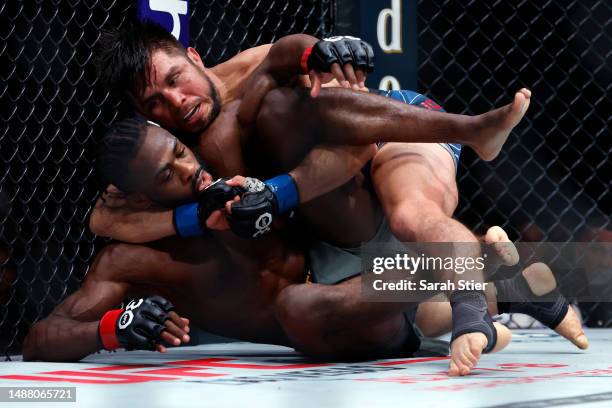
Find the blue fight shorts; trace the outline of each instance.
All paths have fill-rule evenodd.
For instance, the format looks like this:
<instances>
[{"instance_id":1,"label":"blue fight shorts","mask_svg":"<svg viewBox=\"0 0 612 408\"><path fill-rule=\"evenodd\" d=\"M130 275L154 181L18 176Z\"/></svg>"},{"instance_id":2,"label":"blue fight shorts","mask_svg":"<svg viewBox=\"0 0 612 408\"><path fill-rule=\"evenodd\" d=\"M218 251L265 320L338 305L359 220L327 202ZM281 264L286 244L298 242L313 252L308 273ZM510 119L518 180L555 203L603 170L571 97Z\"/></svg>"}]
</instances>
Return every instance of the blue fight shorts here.
<instances>
[{"instance_id":1,"label":"blue fight shorts","mask_svg":"<svg viewBox=\"0 0 612 408\"><path fill-rule=\"evenodd\" d=\"M370 92L374 93L412 105L418 106L426 109L439 111L442 112L446 112L441 106L431 99L419 93L409 90L392 90L388 91L382 90L370 89ZM456 171L457 169L462 148L462 144L446 143L441 143L439 144L450 153L453 159L455 166ZM387 142L380 142L376 144L380 148Z\"/></svg>"}]
</instances>

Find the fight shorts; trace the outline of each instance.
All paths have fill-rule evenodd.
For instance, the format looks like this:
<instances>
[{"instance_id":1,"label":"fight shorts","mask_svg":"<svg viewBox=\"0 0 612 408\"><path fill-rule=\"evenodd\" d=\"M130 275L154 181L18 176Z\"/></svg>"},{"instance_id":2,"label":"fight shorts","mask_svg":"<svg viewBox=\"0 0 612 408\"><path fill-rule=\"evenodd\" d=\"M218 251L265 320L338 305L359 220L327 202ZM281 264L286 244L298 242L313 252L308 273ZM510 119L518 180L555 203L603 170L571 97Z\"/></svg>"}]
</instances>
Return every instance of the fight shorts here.
<instances>
[{"instance_id":1,"label":"fight shorts","mask_svg":"<svg viewBox=\"0 0 612 408\"><path fill-rule=\"evenodd\" d=\"M353 277L359 275L363 269L362 264L361 251L362 247L338 247L323 241L314 240L309 247L311 277L313 282L328 285L333 285ZM383 243L405 249L402 243L392 234L386 218L383 218L374 236L368 243Z\"/></svg>"},{"instance_id":2,"label":"fight shorts","mask_svg":"<svg viewBox=\"0 0 612 408\"><path fill-rule=\"evenodd\" d=\"M441 106L431 99L419 93L409 90L383 90L371 89L368 91L412 105L421 107L426 109L439 111L442 112L446 112ZM455 170L457 170L460 156L462 148L462 144L446 143L438 143L446 150L447 150L453 159L455 166ZM376 144L380 148L387 142L380 142Z\"/></svg>"},{"instance_id":3,"label":"fight shorts","mask_svg":"<svg viewBox=\"0 0 612 408\"><path fill-rule=\"evenodd\" d=\"M323 241L313 241L310 246L309 251L311 278L313 282L321 284L333 285L361 274L362 269L361 247L349 248L343 248L335 246ZM412 331L408 338L405 350L410 353L414 353L418 350L422 350L422 336L419 329L415 325L417 306L404 312L404 317L408 326ZM368 243L384 243L390 245L397 245L401 248L405 248L402 243L395 238L391 231L387 221L383 218L374 236Z\"/></svg>"}]
</instances>

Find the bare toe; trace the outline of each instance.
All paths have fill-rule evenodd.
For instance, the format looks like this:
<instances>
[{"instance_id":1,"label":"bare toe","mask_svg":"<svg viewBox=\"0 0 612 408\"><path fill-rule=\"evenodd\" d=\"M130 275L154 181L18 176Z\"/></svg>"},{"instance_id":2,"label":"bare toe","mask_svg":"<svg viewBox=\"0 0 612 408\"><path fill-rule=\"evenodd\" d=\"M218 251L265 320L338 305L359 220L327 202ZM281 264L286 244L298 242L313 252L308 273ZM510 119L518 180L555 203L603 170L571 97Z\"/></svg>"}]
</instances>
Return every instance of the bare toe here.
<instances>
[{"instance_id":1,"label":"bare toe","mask_svg":"<svg viewBox=\"0 0 612 408\"><path fill-rule=\"evenodd\" d=\"M506 232L500 226L493 226L487 230L484 239L485 243L492 245L497 254L501 259L504 265L511 266L516 265L519 261L520 258L515 245L510 241Z\"/></svg>"},{"instance_id":2,"label":"bare toe","mask_svg":"<svg viewBox=\"0 0 612 408\"><path fill-rule=\"evenodd\" d=\"M484 349L487 345L487 341L486 337L483 333L475 332L461 335L454 340L451 345L451 363L449 367L449 375L468 375L476 365Z\"/></svg>"},{"instance_id":3,"label":"bare toe","mask_svg":"<svg viewBox=\"0 0 612 408\"><path fill-rule=\"evenodd\" d=\"M530 103L530 98L523 92L520 91L515 94L514 100L511 106L511 113L508 117L509 121L505 126L512 127L517 125L520 121L524 115L528 108Z\"/></svg>"},{"instance_id":4,"label":"bare toe","mask_svg":"<svg viewBox=\"0 0 612 408\"><path fill-rule=\"evenodd\" d=\"M522 88L518 91L521 92L527 99L531 98L531 91L527 88Z\"/></svg>"},{"instance_id":5,"label":"bare toe","mask_svg":"<svg viewBox=\"0 0 612 408\"><path fill-rule=\"evenodd\" d=\"M571 304L567 313L563 320L555 327L554 331L566 338L580 349L584 350L588 348L589 345L588 340L582 328L582 326L578 317Z\"/></svg>"},{"instance_id":6,"label":"bare toe","mask_svg":"<svg viewBox=\"0 0 612 408\"><path fill-rule=\"evenodd\" d=\"M475 120L479 123L475 127L480 130L478 136L469 144L483 160L490 161L497 157L508 137L512 129L520 122L528 108L530 103L531 92L524 88L514 94L514 100L510 104L478 116Z\"/></svg>"},{"instance_id":7,"label":"bare toe","mask_svg":"<svg viewBox=\"0 0 612 408\"><path fill-rule=\"evenodd\" d=\"M491 226L487 231L484 237L485 243L490 244L498 242L505 242L509 241L508 236L504 229L498 226Z\"/></svg>"},{"instance_id":8,"label":"bare toe","mask_svg":"<svg viewBox=\"0 0 612 408\"><path fill-rule=\"evenodd\" d=\"M452 360L451 359L449 366L448 375L451 376L459 376L460 374L459 368L458 368L456 363Z\"/></svg>"}]
</instances>

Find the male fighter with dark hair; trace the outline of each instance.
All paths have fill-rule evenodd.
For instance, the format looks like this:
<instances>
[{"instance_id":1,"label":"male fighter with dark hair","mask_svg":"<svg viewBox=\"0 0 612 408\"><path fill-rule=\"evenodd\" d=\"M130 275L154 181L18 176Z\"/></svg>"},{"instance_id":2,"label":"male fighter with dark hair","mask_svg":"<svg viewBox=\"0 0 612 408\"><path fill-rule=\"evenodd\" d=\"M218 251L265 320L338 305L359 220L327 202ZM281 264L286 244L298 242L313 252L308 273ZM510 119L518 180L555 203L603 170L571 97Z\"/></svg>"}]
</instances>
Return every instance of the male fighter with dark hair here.
<instances>
[{"instance_id":1,"label":"male fighter with dark hair","mask_svg":"<svg viewBox=\"0 0 612 408\"><path fill-rule=\"evenodd\" d=\"M276 317L290 339L284 339L285 343L317 357L377 357L411 351L417 344L408 324L402 330L393 319L378 317L380 322L371 315L380 307L360 303L352 281L335 286L312 284L286 286L285 290L299 286L301 291L286 295L280 292L274 306ZM105 169L110 169L112 164L123 173L112 170L111 181L129 190L138 189L149 197L154 196L183 201L202 195L200 202L208 200L209 178L201 178L203 183L186 182L172 185L158 178L165 168L171 167L181 174L176 176L188 180L187 174L196 174L200 164L191 151L161 128L133 120L123 121L107 135L101 151L100 165ZM154 297L130 303L125 310L113 310L103 315L99 327L101 343L107 349L119 347L153 347L163 333L161 324L171 306L164 298ZM165 281L178 270L178 278L163 287L173 303L180 292L185 292L191 298L194 292L193 285L180 291L181 280L188 276L180 265L163 263L164 272L156 274L143 272L145 260L133 266L142 273L131 283L136 287L143 284L138 279L157 284L157 279ZM442 303L434 303L419 307L416 319L427 334L439 334L447 328L450 318ZM195 305L182 304L189 315L202 316L192 308L217 309L226 299L215 297L211 299L198 299ZM202 268L202 275L192 277L199 289L209 274L215 276L215 264ZM37 326L39 333L47 333L58 323L56 313ZM82 289L73 295L68 303L80 303L83 309L88 303L86 290ZM221 235L209 236L207 243L211 245L211 238L218 240L217 246L200 248L205 252L226 244L229 237ZM241 270L233 270L226 278L236 282L247 294L258 287L241 286L235 276L243 274ZM122 268L111 268L106 272L118 281L126 281ZM498 287L498 290L515 290L510 286L522 281L514 279ZM88 277L84 289L90 279L101 274L97 264ZM203 244L185 241L186 248ZM409 308L409 304L393 305L396 309ZM263 332L274 326L268 323L260 328ZM498 347L503 347L509 338L498 341ZM87 326L73 321L65 326ZM154 265L159 262L159 255L150 261ZM558 311L552 318L566 315ZM348 313L352 313L353 319L346 319ZM488 237L497 241L504 237ZM443 316L431 315L446 312ZM249 285L253 280L244 279ZM47 349L48 343L40 346ZM379 309L390 309L386 305ZM152 287L158 294L159 288ZM275 338L272 331L269 338ZM71 352L69 347L64 355ZM153 271L159 270L153 265ZM203 320L197 320L200 326ZM84 335L93 335L85 331Z\"/></svg>"},{"instance_id":2,"label":"male fighter with dark hair","mask_svg":"<svg viewBox=\"0 0 612 408\"><path fill-rule=\"evenodd\" d=\"M198 114L200 109L203 108L200 102L189 109L182 117L183 120L187 122L192 122L192 119ZM171 77L168 81L169 76L166 74L164 81L166 81L170 87L174 86ZM176 98L177 94L168 93L170 94L162 95L163 96L172 96ZM203 114L199 114L197 118L198 119L202 118ZM214 109L209 108L208 111L214 113ZM209 99L214 102L214 98ZM165 102L170 101L167 98ZM184 101L178 101L184 104ZM179 69L177 72L180 72L180 66ZM176 66L172 67L176 69ZM210 84L213 82L209 82L209 86ZM178 96L184 96L183 94Z\"/></svg>"},{"instance_id":3,"label":"male fighter with dark hair","mask_svg":"<svg viewBox=\"0 0 612 408\"><path fill-rule=\"evenodd\" d=\"M246 242L230 232L210 231L202 237L160 241L146 247L124 244L106 246L96 258L81 288L67 298L45 319L33 326L24 343L23 354L25 360L42 359L52 361L77 360L100 349L128 348L165 350L165 343L176 345L188 341L188 321L215 333L249 341L293 346L279 320L297 311L291 297L277 302L279 293L291 283L304 283L304 260L297 237L283 236L274 231L255 241ZM101 148L107 152L100 165L108 170L113 163L117 167L106 175L129 191L140 186L149 194L168 200L184 200L194 197L194 186L199 190L210 185L209 177L195 178L200 164L191 151L161 128L133 120L124 122L109 134L110 143ZM318 356L351 357L368 358L413 351L415 342L410 331L388 332L391 323L382 319L378 324L356 327L350 337L345 336L343 341L324 332L310 340L319 344ZM168 183L158 176L168 167L178 173L176 177L185 181L179 184ZM437 323L429 328L425 318L422 329L428 334L439 333L447 324ZM319 298L323 303L304 305L313 316L332 298ZM123 308L115 308L126 298L140 297ZM333 286L313 284L309 286L332 290ZM303 315L301 328L311 330ZM333 318L335 310L328 310L326 316ZM189 317L189 321L180 317L174 310ZM328 293L335 297L335 290Z\"/></svg>"},{"instance_id":4,"label":"male fighter with dark hair","mask_svg":"<svg viewBox=\"0 0 612 408\"><path fill-rule=\"evenodd\" d=\"M200 165L191 151L162 129L139 122L129 120L121 123L105 138L99 159L100 165L105 169L113 168L114 177L107 174L109 180L131 191L138 189L148 197L161 197L168 202L169 197L181 201L192 199L210 184L210 177L196 178L199 183L187 182L179 184L167 183L157 177L168 167L174 168L178 178L189 180L189 175L197 174ZM313 329L312 322L318 319L320 325L336 313L336 308L347 307L342 301L335 305L331 301L340 301L343 291L347 300L353 298L352 310L356 318L359 308L355 308L354 293L348 285L334 286L314 285L298 285L304 289L295 296L279 296L283 301L277 303L277 315L281 316L281 322L292 341L291 345L318 357L325 356L329 357L348 356L351 350L361 357L381 355L401 351L395 342L369 344L370 349L361 344L353 335L371 318L365 311L359 320L360 324L356 327L350 320L342 322L336 321L326 328L320 327L319 336ZM439 317L434 324L427 327L428 333L441 333L449 319L448 315ZM422 316L432 317L431 305L427 305L424 309L419 309ZM522 280L515 279L498 286L498 290L507 290L509 284L514 284ZM385 331L377 331L375 325L366 325L375 329L367 332L371 335L381 335ZM331 331L337 332L334 336L326 335L324 340L320 337ZM407 338L399 332L395 336L396 340ZM199 202L205 203L209 196L205 193ZM442 305L437 302L438 312L444 312ZM347 347L347 339L353 347L362 347L357 349ZM558 311L554 317L565 316ZM409 304L401 306L408 309ZM320 319L324 313L326 319ZM346 296L347 291L353 296ZM311 348L317 343L316 349ZM132 149L126 149L130 144Z\"/></svg>"},{"instance_id":5,"label":"male fighter with dark hair","mask_svg":"<svg viewBox=\"0 0 612 408\"><path fill-rule=\"evenodd\" d=\"M126 245L106 247L97 258L82 287L59 306L50 316L33 327L24 344L24 359L75 360L101 348L154 348L163 351L162 340L176 345L186 340L187 323L172 311L173 305L199 326L220 334L247 340L289 345L319 357L376 357L393 355L414 349L414 338L407 325L403 330L395 319L373 318L367 314L368 305L360 303L350 282L334 286L313 284L289 285L303 282L303 264L299 252L281 248L276 231L246 245L232 235L212 231L201 239L192 238L178 242L158 242L150 248ZM134 121L126 121L112 131L102 149L107 158L100 161L101 167L109 169L113 163L119 171L112 170L111 180L129 191L140 186L150 195L181 201L194 197L194 185L198 191L210 185L209 177L193 178L201 165L189 149L161 128ZM439 334L448 327L450 315L436 316L441 302L419 306L416 319L427 335ZM141 296L148 293L161 294L130 302L125 309L109 310L128 296ZM173 184L158 178L169 167L183 183ZM301 294L283 295L282 290L302 286ZM350 311L354 319L345 319Z\"/></svg>"},{"instance_id":6,"label":"male fighter with dark hair","mask_svg":"<svg viewBox=\"0 0 612 408\"><path fill-rule=\"evenodd\" d=\"M134 61L120 52L107 59L107 67L120 68L117 76L112 73L108 77L122 78L121 70L136 72L136 78L146 78L141 82L137 81L122 89L128 93L141 113L158 121L166 127L192 132L207 129L200 138L200 151L220 176L241 173L244 166L240 156L261 174L267 173L255 151L273 156L295 142L293 138L276 139L271 149L253 149L260 143L246 137L244 131L258 110L258 102L269 89L301 72L298 64L292 64L308 45L317 40L304 36L295 36L278 42L248 82L244 68L245 58L237 60L238 64L206 70L194 49L190 48L181 55L180 50L155 48L155 42L144 45L150 60L137 66L126 66L125 62ZM319 115L314 122L318 131L328 141L358 144L382 138L382 132L428 136L427 141L443 141L448 134L456 135L456 140L471 144L483 158L490 159L495 156L509 131L526 110L529 95L528 91L518 92L512 105L477 117L424 113L382 100L374 95L362 95L358 99L345 92L328 91L314 104L295 93L287 95L278 92L267 97L269 109L279 116L279 123L285 123L294 113L281 115L297 105L301 111ZM387 189L378 191L383 196L383 207L391 222L391 229L397 237L406 239L411 234L423 241L476 241L471 232L449 217L456 204L455 164L446 150L440 150L438 145L412 146L403 145L385 146L377 155L374 164L375 187L387 182ZM492 346L491 330L485 334L458 336L453 343L453 354L470 354L472 348ZM349 223L353 223L355 212L339 211L339 216ZM450 371L465 372L463 363L453 359ZM220 154L219 146L239 148L227 156ZM397 168L412 179L406 184L395 175ZM346 246L346 237L340 234L329 240ZM344 73L349 80L354 80L360 75L354 75L349 64ZM219 95L223 108L215 109L215 94ZM413 194L401 191L404 186L417 187ZM386 123L386 127L369 120L371 115ZM259 62L254 52L246 60ZM262 126L275 126L275 122L266 120ZM209 127L217 111L222 113ZM277 154L288 163L287 154ZM484 294L477 294L483 306ZM405 93L390 95L401 99ZM413 207L414 215L404 210ZM307 150L315 140L302 147ZM122 35L117 38L139 38ZM244 126L239 137L238 126ZM391 211L399 206L402 212ZM93 217L93 225L100 219ZM307 66L311 58L305 58ZM235 171L226 171L233 166Z\"/></svg>"}]
</instances>

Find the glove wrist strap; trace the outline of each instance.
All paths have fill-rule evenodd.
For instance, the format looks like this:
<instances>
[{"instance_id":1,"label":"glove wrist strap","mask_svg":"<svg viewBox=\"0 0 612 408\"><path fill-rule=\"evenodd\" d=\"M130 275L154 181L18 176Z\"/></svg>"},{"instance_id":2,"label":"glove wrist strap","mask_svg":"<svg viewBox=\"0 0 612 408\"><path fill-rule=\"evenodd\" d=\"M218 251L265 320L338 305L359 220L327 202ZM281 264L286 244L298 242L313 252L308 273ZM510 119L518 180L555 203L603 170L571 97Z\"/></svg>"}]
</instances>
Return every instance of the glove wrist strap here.
<instances>
[{"instance_id":1,"label":"glove wrist strap","mask_svg":"<svg viewBox=\"0 0 612 408\"><path fill-rule=\"evenodd\" d=\"M302 73L303 74L305 75L309 73L308 63L308 59L309 57L312 52L312 47L307 47L303 54L300 61L300 65Z\"/></svg>"},{"instance_id":2,"label":"glove wrist strap","mask_svg":"<svg viewBox=\"0 0 612 408\"><path fill-rule=\"evenodd\" d=\"M205 231L200 222L198 214L198 203L190 203L179 206L174 209L173 218L174 227L178 236L183 237L181 238L204 235Z\"/></svg>"},{"instance_id":3,"label":"glove wrist strap","mask_svg":"<svg viewBox=\"0 0 612 408\"><path fill-rule=\"evenodd\" d=\"M119 318L124 311L123 309L112 310L105 313L101 319L99 324L99 328L98 332L102 346L107 350L114 350L121 347L121 344L120 344L116 334L116 323Z\"/></svg>"},{"instance_id":4,"label":"glove wrist strap","mask_svg":"<svg viewBox=\"0 0 612 408\"><path fill-rule=\"evenodd\" d=\"M275 196L277 200L277 210L279 214L282 214L289 211L294 208L299 204L299 192L294 179L288 174L284 174L265 181L265 184L268 186Z\"/></svg>"}]
</instances>

